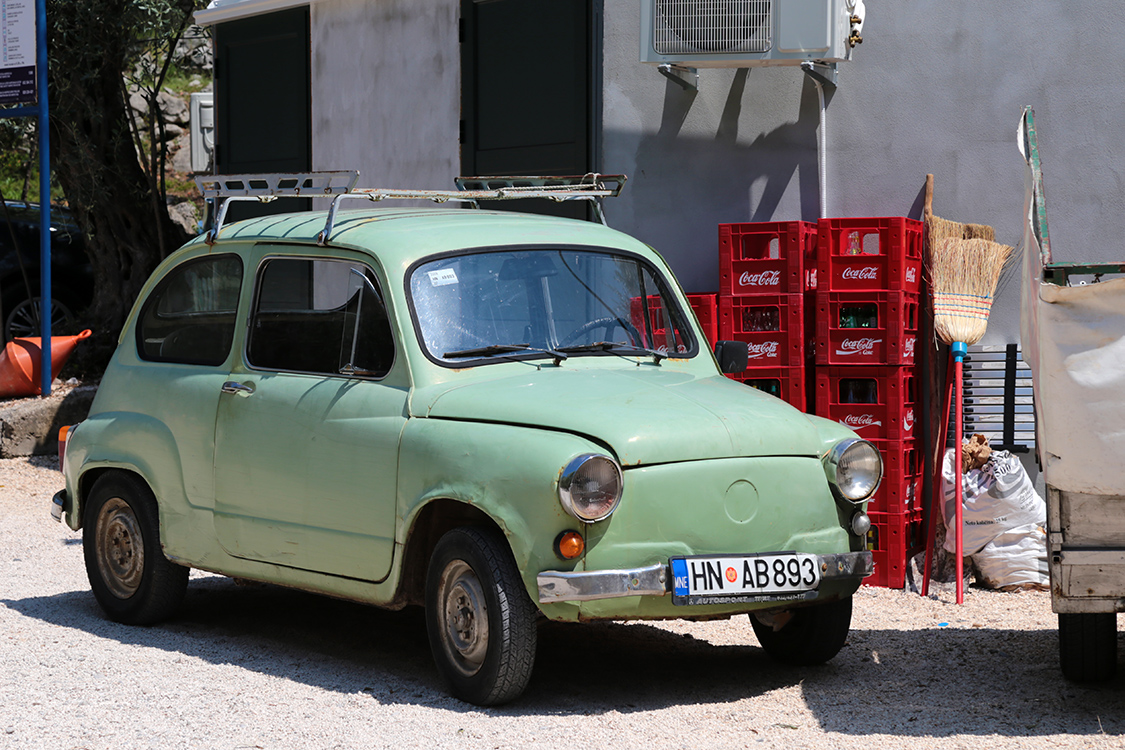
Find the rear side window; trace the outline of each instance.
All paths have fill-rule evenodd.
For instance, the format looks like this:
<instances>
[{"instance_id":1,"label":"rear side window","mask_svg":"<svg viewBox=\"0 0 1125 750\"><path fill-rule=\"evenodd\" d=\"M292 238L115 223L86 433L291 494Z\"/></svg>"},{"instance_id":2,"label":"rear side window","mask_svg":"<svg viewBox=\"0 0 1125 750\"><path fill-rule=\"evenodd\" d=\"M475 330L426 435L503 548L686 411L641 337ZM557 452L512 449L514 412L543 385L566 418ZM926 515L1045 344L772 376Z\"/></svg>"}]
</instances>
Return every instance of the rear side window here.
<instances>
[{"instance_id":1,"label":"rear side window","mask_svg":"<svg viewBox=\"0 0 1125 750\"><path fill-rule=\"evenodd\" d=\"M226 361L232 344L242 279L242 261L237 255L207 257L187 262L169 272L153 291L143 305L137 330L138 355L144 360L215 366Z\"/></svg>"},{"instance_id":2,"label":"rear side window","mask_svg":"<svg viewBox=\"0 0 1125 750\"><path fill-rule=\"evenodd\" d=\"M260 273L249 334L247 361L254 368L321 374L341 374L379 378L387 374L394 360L394 346L383 297L374 274L362 264L340 261L297 258L275 258L266 261Z\"/></svg>"}]
</instances>

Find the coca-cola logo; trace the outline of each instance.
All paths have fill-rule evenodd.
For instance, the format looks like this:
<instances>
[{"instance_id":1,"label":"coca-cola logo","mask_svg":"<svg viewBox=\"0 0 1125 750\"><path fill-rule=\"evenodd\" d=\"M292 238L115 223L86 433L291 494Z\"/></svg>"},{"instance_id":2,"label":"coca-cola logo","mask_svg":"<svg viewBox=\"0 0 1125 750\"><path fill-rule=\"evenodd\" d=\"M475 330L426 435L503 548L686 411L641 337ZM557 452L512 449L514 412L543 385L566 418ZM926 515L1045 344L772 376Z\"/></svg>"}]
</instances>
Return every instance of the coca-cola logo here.
<instances>
[{"instance_id":1,"label":"coca-cola logo","mask_svg":"<svg viewBox=\"0 0 1125 750\"><path fill-rule=\"evenodd\" d=\"M858 430L870 426L882 426L881 421L875 419L874 415L870 414L863 414L861 415L848 415L840 422L850 428Z\"/></svg>"},{"instance_id":2,"label":"coca-cola logo","mask_svg":"<svg viewBox=\"0 0 1125 750\"><path fill-rule=\"evenodd\" d=\"M867 266L865 267L851 267L845 268L842 272L842 278L846 280L875 280L878 276L878 266Z\"/></svg>"},{"instance_id":3,"label":"coca-cola logo","mask_svg":"<svg viewBox=\"0 0 1125 750\"><path fill-rule=\"evenodd\" d=\"M747 272L743 272L739 279L740 286L780 286L780 271L764 271L754 274Z\"/></svg>"},{"instance_id":4,"label":"coca-cola logo","mask_svg":"<svg viewBox=\"0 0 1125 750\"><path fill-rule=\"evenodd\" d=\"M912 337L907 337L904 342L904 356L909 357L914 357L915 350L916 338Z\"/></svg>"},{"instance_id":5,"label":"coca-cola logo","mask_svg":"<svg viewBox=\"0 0 1125 750\"><path fill-rule=\"evenodd\" d=\"M906 272L906 281L913 284L916 280L917 269L913 267L908 268Z\"/></svg>"},{"instance_id":6,"label":"coca-cola logo","mask_svg":"<svg viewBox=\"0 0 1125 750\"><path fill-rule=\"evenodd\" d=\"M837 355L845 356L856 355L872 355L875 345L881 343L883 339L867 338L861 338L859 339L844 339L836 351Z\"/></svg>"},{"instance_id":7,"label":"coca-cola logo","mask_svg":"<svg viewBox=\"0 0 1125 750\"><path fill-rule=\"evenodd\" d=\"M909 409L904 416L903 423L904 431L908 432L912 431L915 421L914 409Z\"/></svg>"},{"instance_id":8,"label":"coca-cola logo","mask_svg":"<svg viewBox=\"0 0 1125 750\"><path fill-rule=\"evenodd\" d=\"M752 343L748 345L748 358L752 359L767 358L773 358L778 356L779 341L769 341L756 344Z\"/></svg>"}]
</instances>

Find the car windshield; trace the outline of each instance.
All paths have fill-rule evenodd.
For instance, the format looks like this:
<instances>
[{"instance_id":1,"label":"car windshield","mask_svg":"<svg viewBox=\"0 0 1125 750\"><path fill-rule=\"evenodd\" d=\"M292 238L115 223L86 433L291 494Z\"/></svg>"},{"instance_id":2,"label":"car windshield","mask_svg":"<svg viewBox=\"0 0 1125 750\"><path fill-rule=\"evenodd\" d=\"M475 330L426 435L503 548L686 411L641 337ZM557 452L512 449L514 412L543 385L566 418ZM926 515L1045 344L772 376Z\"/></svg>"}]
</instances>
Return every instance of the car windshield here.
<instances>
[{"instance_id":1,"label":"car windshield","mask_svg":"<svg viewBox=\"0 0 1125 750\"><path fill-rule=\"evenodd\" d=\"M563 249L537 249L480 252L444 257L416 266L410 278L413 310L427 353L438 362L458 366L477 361L589 355L652 357L658 362L670 355L689 358L698 351L696 341L666 283L657 270L636 256L602 251Z\"/></svg>"}]
</instances>

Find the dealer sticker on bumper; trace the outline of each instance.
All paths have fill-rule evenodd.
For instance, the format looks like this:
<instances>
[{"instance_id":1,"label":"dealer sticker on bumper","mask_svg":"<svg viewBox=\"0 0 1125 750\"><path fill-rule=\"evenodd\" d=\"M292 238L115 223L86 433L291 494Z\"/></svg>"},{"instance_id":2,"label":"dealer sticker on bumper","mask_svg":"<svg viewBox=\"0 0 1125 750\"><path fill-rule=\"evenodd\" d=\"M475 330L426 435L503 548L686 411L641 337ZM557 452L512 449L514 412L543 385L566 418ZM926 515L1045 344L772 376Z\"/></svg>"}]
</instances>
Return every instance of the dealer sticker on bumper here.
<instances>
[{"instance_id":1,"label":"dealer sticker on bumper","mask_svg":"<svg viewBox=\"0 0 1125 750\"><path fill-rule=\"evenodd\" d=\"M673 577L673 602L680 605L796 600L815 597L815 591L820 582L820 566L818 557L810 554L787 552L755 555L678 557L670 560Z\"/></svg>"}]
</instances>

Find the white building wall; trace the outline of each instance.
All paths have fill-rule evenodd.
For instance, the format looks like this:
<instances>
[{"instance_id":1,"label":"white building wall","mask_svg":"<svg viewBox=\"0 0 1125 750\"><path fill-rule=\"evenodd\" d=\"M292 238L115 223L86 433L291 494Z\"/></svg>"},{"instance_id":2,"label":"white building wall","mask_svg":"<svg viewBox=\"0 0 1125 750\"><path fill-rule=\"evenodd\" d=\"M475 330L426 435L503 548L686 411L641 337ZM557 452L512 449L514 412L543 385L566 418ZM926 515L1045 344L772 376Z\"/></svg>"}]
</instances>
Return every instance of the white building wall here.
<instances>
[{"instance_id":1,"label":"white building wall","mask_svg":"<svg viewBox=\"0 0 1125 750\"><path fill-rule=\"evenodd\" d=\"M456 0L319 0L311 4L312 106L312 161L314 170L359 169L361 186L430 189L454 189L452 178L460 173L459 132L460 108L460 50L458 40L459 7Z\"/></svg>"}]
</instances>

